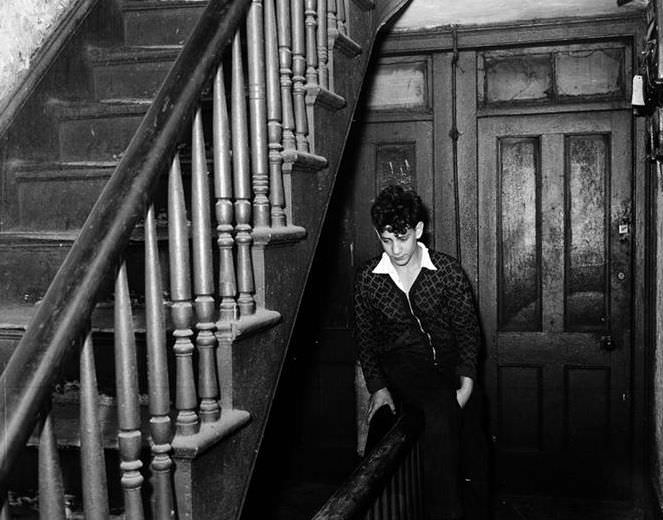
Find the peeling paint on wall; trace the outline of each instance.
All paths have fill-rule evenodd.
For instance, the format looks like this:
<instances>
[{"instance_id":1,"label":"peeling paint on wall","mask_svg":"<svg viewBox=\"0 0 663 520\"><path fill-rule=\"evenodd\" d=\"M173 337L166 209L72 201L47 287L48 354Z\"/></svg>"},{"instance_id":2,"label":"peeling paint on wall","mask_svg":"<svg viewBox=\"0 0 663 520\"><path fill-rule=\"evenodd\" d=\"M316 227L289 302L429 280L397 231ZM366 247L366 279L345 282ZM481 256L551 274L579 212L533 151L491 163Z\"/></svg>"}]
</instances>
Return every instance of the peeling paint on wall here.
<instances>
[{"instance_id":1,"label":"peeling paint on wall","mask_svg":"<svg viewBox=\"0 0 663 520\"><path fill-rule=\"evenodd\" d=\"M635 10L643 10L649 0L634 0L624 6L618 6L616 1L600 0L480 0L412 0L411 4L407 7L394 25L394 31L403 31L429 29L451 25L477 25L514 22L522 20L534 20L571 17L594 17L608 15L627 14Z\"/></svg>"},{"instance_id":2,"label":"peeling paint on wall","mask_svg":"<svg viewBox=\"0 0 663 520\"><path fill-rule=\"evenodd\" d=\"M4 105L9 98L16 90L27 73L36 52L55 28L57 23L68 9L74 4L76 0L2 0L2 16L0 16L0 107Z\"/></svg>"}]
</instances>

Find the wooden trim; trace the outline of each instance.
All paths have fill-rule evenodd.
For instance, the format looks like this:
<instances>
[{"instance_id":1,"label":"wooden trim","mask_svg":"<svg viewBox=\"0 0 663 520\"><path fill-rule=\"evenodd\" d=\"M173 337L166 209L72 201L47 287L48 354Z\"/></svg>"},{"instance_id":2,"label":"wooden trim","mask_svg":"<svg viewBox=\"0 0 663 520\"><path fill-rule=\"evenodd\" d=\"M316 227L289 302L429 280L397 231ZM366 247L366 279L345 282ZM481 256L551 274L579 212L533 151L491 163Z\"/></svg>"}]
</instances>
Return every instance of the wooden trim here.
<instances>
[{"instance_id":1,"label":"wooden trim","mask_svg":"<svg viewBox=\"0 0 663 520\"><path fill-rule=\"evenodd\" d=\"M598 18L582 18L558 19L547 21L534 21L482 26L469 26L457 28L459 50L495 47L555 44L570 40L611 40L632 36L644 22L644 10L642 14L636 13ZM385 34L380 50L381 54L391 54L453 50L452 28L445 27L429 30L392 32Z\"/></svg>"},{"instance_id":2,"label":"wooden trim","mask_svg":"<svg viewBox=\"0 0 663 520\"><path fill-rule=\"evenodd\" d=\"M632 489L634 498L642 503L646 500L647 488L646 476L649 472L647 467L650 430L648 412L651 408L647 390L649 383L647 372L648 363L647 357L651 351L651 333L647 329L648 324L654 323L647 320L648 304L648 295L651 293L647 257L647 251L650 246L647 242L648 198L647 190L650 184L645 177L648 172L646 165L647 157L645 142L647 137L645 120L641 118L633 118L632 128L633 168L632 224L634 228L633 259L633 322L632 393L631 397L633 422L632 449L633 471L634 476ZM638 63L637 58L644 40L647 28L645 24L640 24L634 34L634 43L632 47L632 74Z\"/></svg>"},{"instance_id":3,"label":"wooden trim","mask_svg":"<svg viewBox=\"0 0 663 520\"><path fill-rule=\"evenodd\" d=\"M434 245L435 249L455 257L456 254L454 200L452 142L448 132L451 130L453 101L451 96L452 88L452 77L451 70L452 54L440 53L434 55L433 67L435 87L432 92L432 101L434 109L434 142L433 146L434 162L434 205L435 227Z\"/></svg>"},{"instance_id":4,"label":"wooden trim","mask_svg":"<svg viewBox=\"0 0 663 520\"><path fill-rule=\"evenodd\" d=\"M432 121L434 117L433 111L429 109L425 111L403 110L366 110L361 117L361 123L378 123L420 121Z\"/></svg>"},{"instance_id":5,"label":"wooden trim","mask_svg":"<svg viewBox=\"0 0 663 520\"><path fill-rule=\"evenodd\" d=\"M99 0L75 0L74 4L62 18L35 54L27 74L6 101L0 107L0 136L4 135L25 103L30 97L63 48L76 32L96 5Z\"/></svg>"},{"instance_id":6,"label":"wooden trim","mask_svg":"<svg viewBox=\"0 0 663 520\"><path fill-rule=\"evenodd\" d=\"M600 111L631 110L631 104L625 100L613 101L559 104L535 105L514 105L508 106L477 108L477 118L485 117L500 116L526 115L547 114L555 114L571 112L591 112Z\"/></svg>"}]
</instances>

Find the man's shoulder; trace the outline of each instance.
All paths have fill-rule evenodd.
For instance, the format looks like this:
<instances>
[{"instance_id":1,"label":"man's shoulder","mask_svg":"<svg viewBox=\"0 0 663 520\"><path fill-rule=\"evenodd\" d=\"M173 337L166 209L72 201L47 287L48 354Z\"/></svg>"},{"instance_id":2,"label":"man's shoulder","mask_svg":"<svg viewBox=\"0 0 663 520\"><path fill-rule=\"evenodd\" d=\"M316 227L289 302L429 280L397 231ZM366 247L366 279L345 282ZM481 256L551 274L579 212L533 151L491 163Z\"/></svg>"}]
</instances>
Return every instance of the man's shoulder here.
<instances>
[{"instance_id":1,"label":"man's shoulder","mask_svg":"<svg viewBox=\"0 0 663 520\"><path fill-rule=\"evenodd\" d=\"M445 269L449 267L455 268L460 266L460 265L456 258L444 253L430 249L429 248L429 253L432 263L439 269Z\"/></svg>"},{"instance_id":2,"label":"man's shoulder","mask_svg":"<svg viewBox=\"0 0 663 520\"><path fill-rule=\"evenodd\" d=\"M381 255L372 258L363 263L359 268L357 272L359 277L364 277L373 274L373 271L380 261L381 259Z\"/></svg>"},{"instance_id":3,"label":"man's shoulder","mask_svg":"<svg viewBox=\"0 0 663 520\"><path fill-rule=\"evenodd\" d=\"M358 289L368 287L375 283L380 275L372 272L381 260L381 256L377 256L366 261L357 269L355 277L355 288Z\"/></svg>"}]
</instances>

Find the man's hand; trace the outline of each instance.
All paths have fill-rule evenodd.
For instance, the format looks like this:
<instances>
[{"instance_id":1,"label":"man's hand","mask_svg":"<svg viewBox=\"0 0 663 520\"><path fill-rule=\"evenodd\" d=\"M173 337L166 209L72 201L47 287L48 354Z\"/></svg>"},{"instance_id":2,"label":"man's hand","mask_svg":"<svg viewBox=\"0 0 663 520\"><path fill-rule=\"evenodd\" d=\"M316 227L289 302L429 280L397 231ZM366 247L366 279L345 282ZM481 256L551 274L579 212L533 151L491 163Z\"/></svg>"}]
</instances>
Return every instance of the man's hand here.
<instances>
[{"instance_id":1,"label":"man's hand","mask_svg":"<svg viewBox=\"0 0 663 520\"><path fill-rule=\"evenodd\" d=\"M383 406L388 405L394 415L396 412L395 404L389 391L385 386L372 394L369 401L368 413L367 420L369 424L375 412Z\"/></svg>"},{"instance_id":2,"label":"man's hand","mask_svg":"<svg viewBox=\"0 0 663 520\"><path fill-rule=\"evenodd\" d=\"M465 376L461 376L461 387L457 391L457 395L456 395L459 406L462 408L466 405L471 395L473 388L473 380L470 378Z\"/></svg>"}]
</instances>

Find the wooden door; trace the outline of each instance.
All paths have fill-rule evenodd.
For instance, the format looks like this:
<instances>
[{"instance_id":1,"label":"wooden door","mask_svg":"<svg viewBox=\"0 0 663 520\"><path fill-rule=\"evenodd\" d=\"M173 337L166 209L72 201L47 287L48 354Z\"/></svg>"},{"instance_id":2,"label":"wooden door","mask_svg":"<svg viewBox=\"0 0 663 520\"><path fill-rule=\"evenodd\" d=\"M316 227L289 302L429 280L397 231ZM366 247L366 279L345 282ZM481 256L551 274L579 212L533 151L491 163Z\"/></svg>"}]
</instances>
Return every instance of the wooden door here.
<instances>
[{"instance_id":1,"label":"wooden door","mask_svg":"<svg viewBox=\"0 0 663 520\"><path fill-rule=\"evenodd\" d=\"M425 237L429 246L434 235L432 227L434 223L432 157L432 126L430 121L410 121L406 122L370 123L363 125L356 148L354 207L355 235L354 254L356 266L379 254L382 250L373 228L370 217L370 207L377 194L389 184L398 184L415 189L419 194L430 213Z\"/></svg>"},{"instance_id":2,"label":"wooden door","mask_svg":"<svg viewBox=\"0 0 663 520\"><path fill-rule=\"evenodd\" d=\"M487 383L491 404L491 429L495 440L497 484L509 491L625 499L629 494L631 473L629 452L630 418L632 245L631 198L631 140L630 113L613 112L486 118L479 120L479 234L480 304L487 347Z\"/></svg>"}]
</instances>

